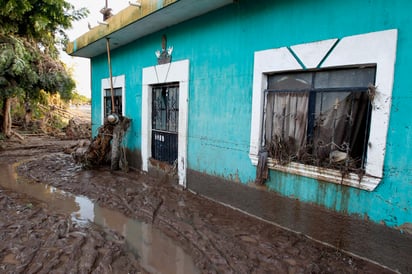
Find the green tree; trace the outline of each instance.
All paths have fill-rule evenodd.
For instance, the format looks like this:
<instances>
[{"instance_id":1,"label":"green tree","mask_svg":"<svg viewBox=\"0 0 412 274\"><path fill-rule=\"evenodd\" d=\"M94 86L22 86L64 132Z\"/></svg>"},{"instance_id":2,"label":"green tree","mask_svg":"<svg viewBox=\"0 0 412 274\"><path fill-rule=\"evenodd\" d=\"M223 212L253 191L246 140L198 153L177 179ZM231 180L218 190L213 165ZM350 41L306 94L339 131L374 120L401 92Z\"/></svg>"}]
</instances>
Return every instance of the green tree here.
<instances>
[{"instance_id":1,"label":"green tree","mask_svg":"<svg viewBox=\"0 0 412 274\"><path fill-rule=\"evenodd\" d=\"M38 99L41 89L51 93L59 92L64 100L71 98L75 83L58 57L58 48L64 46L67 41L65 30L69 28L74 20L78 20L89 14L86 9L75 10L74 6L63 0L0 0L0 97L3 108L3 118L2 133L7 136L11 136L10 98L16 97L24 98L25 102Z\"/></svg>"},{"instance_id":2,"label":"green tree","mask_svg":"<svg viewBox=\"0 0 412 274\"><path fill-rule=\"evenodd\" d=\"M72 22L83 18L88 14L88 10L84 8L78 10L71 4L63 0L0 0L0 27L2 32L7 34L11 33L18 36L27 38L37 43L45 52L50 53L54 58L58 54L56 45L64 45L67 41L67 37L65 30L72 26Z\"/></svg>"}]
</instances>

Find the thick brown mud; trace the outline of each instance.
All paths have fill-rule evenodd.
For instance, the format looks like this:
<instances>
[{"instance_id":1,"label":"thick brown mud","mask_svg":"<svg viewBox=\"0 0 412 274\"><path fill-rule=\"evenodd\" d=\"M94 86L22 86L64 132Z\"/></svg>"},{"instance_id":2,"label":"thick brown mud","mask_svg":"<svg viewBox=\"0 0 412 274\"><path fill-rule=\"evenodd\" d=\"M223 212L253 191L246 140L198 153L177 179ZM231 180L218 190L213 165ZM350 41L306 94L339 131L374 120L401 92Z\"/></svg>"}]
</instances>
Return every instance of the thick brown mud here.
<instances>
[{"instance_id":1,"label":"thick brown mud","mask_svg":"<svg viewBox=\"0 0 412 274\"><path fill-rule=\"evenodd\" d=\"M25 194L32 198L44 203L47 208L52 211L70 215L72 222L81 225L88 226L91 222L98 225L103 229L113 231L124 237L124 241L127 249L133 253L143 268L156 273L196 273L198 272L189 254L187 254L173 241L151 225L128 218L119 212L98 206L85 196L76 196L51 186L40 183L33 183L18 177L15 173L15 168L10 165L0 164L0 186L12 191ZM154 253L156 258L152 259ZM161 260L156 260L161 257Z\"/></svg>"},{"instance_id":2,"label":"thick brown mud","mask_svg":"<svg viewBox=\"0 0 412 274\"><path fill-rule=\"evenodd\" d=\"M7 243L7 247L0 250L0 267L6 264L9 269L17 269L22 266L43 269L56 269L62 273L70 269L67 262L73 259L76 271L85 266L99 273L96 267L102 264L116 272L116 258L124 263L122 273L143 271L163 273L170 273L170 265L178 261L185 261L171 272L179 273L193 262L200 273L391 273L390 270L311 240L303 235L294 233L223 206L167 183L167 180L157 179L139 172L112 172L108 169L84 170L75 165L70 155L57 152L58 143L51 143L44 149L6 149L0 152L0 162L7 163L25 161L17 165L17 173L35 183L41 184L45 183L65 193L71 193L76 197L83 197L93 204L93 216L85 217L96 222L86 226L78 224L71 213L59 213L58 208L47 208L46 203L33 198L19 190L4 190L0 192L0 232L7 231ZM145 253L127 245L126 234L118 231L130 231L134 238L142 238L149 233L150 245L156 245L160 242L172 241L173 245ZM49 250L48 255L35 255L29 260L21 260L22 256L29 252L23 250L27 240L32 238L37 239L38 250ZM34 208L45 218L41 223L49 224L40 227L29 225ZM99 223L106 224L98 219L111 214L119 211L123 217L107 217L115 228L103 228ZM104 252L116 245L118 257L113 256L106 263ZM82 233L81 240L69 233L77 230ZM63 258L51 266L50 256ZM91 255L81 256L81 249L89 251ZM11 209L7 209L9 202L16 207ZM21 235L22 228L28 231ZM135 267L131 272L126 267ZM189 254L191 258L187 258L184 254ZM15 213L16 208L22 213ZM2 221L7 219L7 226ZM150 260L151 266L145 265ZM14 216L9 220L7 215ZM133 222L141 223L140 227ZM39 222L36 218L33 223Z\"/></svg>"},{"instance_id":3,"label":"thick brown mud","mask_svg":"<svg viewBox=\"0 0 412 274\"><path fill-rule=\"evenodd\" d=\"M142 269L137 260L132 253L126 251L122 242L124 241L122 236L111 231L106 231L94 224L80 225L72 220L69 215L56 212L50 209L43 203L21 193L1 188L0 193L0 273L7 273L126 273L142 273Z\"/></svg>"}]
</instances>

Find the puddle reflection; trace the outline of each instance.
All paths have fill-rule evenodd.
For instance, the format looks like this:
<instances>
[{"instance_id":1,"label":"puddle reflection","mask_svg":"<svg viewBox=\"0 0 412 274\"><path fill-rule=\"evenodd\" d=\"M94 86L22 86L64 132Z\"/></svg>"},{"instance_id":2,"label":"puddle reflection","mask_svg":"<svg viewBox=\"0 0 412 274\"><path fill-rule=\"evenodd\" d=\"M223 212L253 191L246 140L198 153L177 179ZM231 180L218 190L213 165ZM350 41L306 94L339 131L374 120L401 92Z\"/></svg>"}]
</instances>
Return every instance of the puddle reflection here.
<instances>
[{"instance_id":1,"label":"puddle reflection","mask_svg":"<svg viewBox=\"0 0 412 274\"><path fill-rule=\"evenodd\" d=\"M84 196L76 196L53 187L40 183L30 183L18 177L12 165L0 165L0 186L17 192L26 194L36 199L46 203L50 209L58 212L62 212L71 214L74 221L81 223L90 221L115 231L124 236L130 248L134 254L138 256L141 266L151 273L199 273L194 264L191 256L186 253L172 240L155 228L148 224L129 218L118 212L105 208L100 207Z\"/></svg>"}]
</instances>

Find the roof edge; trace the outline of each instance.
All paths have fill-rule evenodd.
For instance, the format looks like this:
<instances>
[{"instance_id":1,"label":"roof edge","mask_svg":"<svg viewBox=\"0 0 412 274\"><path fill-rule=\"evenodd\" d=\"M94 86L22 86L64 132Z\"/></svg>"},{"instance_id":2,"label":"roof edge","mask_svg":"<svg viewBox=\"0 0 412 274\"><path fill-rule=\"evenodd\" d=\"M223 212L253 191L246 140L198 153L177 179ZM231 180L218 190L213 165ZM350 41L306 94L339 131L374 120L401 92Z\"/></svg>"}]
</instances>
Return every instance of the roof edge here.
<instances>
[{"instance_id":1,"label":"roof edge","mask_svg":"<svg viewBox=\"0 0 412 274\"><path fill-rule=\"evenodd\" d=\"M69 55L90 58L101 54L106 51L105 38L110 38L111 44L111 48L114 49L142 37L179 23L224 6L234 2L231 0L165 0L161 1L147 0L141 0L141 7L129 6L110 18L106 20L104 25L99 25L93 28L73 41L69 42L65 50Z\"/></svg>"},{"instance_id":2,"label":"roof edge","mask_svg":"<svg viewBox=\"0 0 412 274\"><path fill-rule=\"evenodd\" d=\"M162 5L157 4L160 1L144 0L140 0L140 7L131 5L118 12L118 13L106 20L107 25L101 24L94 27L87 32L82 35L74 40L68 43L66 48L66 52L71 55L81 48L85 47L94 42L103 38L107 37L111 34L149 15L174 3L180 0L169 0L163 1Z\"/></svg>"}]
</instances>

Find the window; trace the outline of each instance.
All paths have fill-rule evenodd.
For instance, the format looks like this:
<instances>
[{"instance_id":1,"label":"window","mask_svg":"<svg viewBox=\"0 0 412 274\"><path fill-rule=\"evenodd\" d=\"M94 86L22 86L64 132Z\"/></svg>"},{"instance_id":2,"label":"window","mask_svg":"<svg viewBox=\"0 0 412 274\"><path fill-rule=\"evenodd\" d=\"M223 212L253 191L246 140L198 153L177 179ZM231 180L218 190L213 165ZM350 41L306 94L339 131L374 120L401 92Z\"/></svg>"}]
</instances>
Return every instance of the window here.
<instances>
[{"instance_id":1,"label":"window","mask_svg":"<svg viewBox=\"0 0 412 274\"><path fill-rule=\"evenodd\" d=\"M286 156L277 156L273 151L267 162L269 168L284 172L333 183L346 185L370 191L377 187L383 176L383 172L395 69L396 54L398 33L396 29L387 30L284 47L259 51L254 53L253 89L250 146L249 154L252 164L257 165L259 151L273 140L284 145L292 142L291 149L287 150ZM284 123L281 112L272 113L268 108L279 108L276 103L286 104ZM334 119L342 113L348 114L348 107L353 102L351 113L346 120L342 118ZM329 166L332 159L336 161L342 158L346 159L341 162L341 166ZM294 119L305 122L294 125L292 117L288 117L286 111L290 111L288 116L295 115ZM369 83L374 83L375 89L368 89ZM277 159L287 158L282 165ZM282 121L284 126L277 125L276 121ZM293 111L292 103L300 111ZM293 141L285 136L293 136ZM279 115L275 119L271 115ZM277 152L284 153L284 149Z\"/></svg>"},{"instance_id":2,"label":"window","mask_svg":"<svg viewBox=\"0 0 412 274\"><path fill-rule=\"evenodd\" d=\"M124 116L126 112L125 94L126 90L125 85L125 75L120 75L118 76L113 76L112 78L114 97L114 104L115 112L120 115ZM101 81L101 124L103 124L105 119L108 115L112 113L112 109L111 90L112 85L110 79L111 78L102 78Z\"/></svg>"},{"instance_id":3,"label":"window","mask_svg":"<svg viewBox=\"0 0 412 274\"><path fill-rule=\"evenodd\" d=\"M114 88L113 91L114 111L116 113L122 115L122 88ZM106 117L112 113L112 106L111 89L105 89L104 92L104 117Z\"/></svg>"},{"instance_id":4,"label":"window","mask_svg":"<svg viewBox=\"0 0 412 274\"><path fill-rule=\"evenodd\" d=\"M265 92L264 126L262 139L270 157L276 160L278 164L285 164L293 162L340 170L342 172L354 172L360 175L363 174L367 148L371 110L371 102L373 86L375 82L375 67L364 67L362 68L346 68L304 72L293 72L268 75L268 86Z\"/></svg>"}]
</instances>

